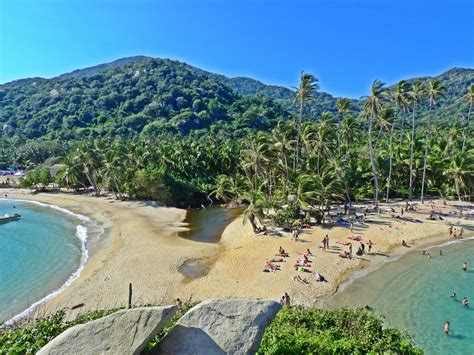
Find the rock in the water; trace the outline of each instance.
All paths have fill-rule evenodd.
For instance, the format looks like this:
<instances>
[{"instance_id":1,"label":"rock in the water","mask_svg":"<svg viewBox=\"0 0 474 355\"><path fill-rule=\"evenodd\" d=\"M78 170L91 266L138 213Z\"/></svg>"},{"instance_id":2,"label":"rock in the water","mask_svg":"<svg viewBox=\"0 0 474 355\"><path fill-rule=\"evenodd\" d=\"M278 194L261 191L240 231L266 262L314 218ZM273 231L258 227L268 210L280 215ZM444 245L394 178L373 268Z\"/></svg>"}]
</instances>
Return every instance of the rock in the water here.
<instances>
[{"instance_id":1,"label":"rock in the water","mask_svg":"<svg viewBox=\"0 0 474 355\"><path fill-rule=\"evenodd\" d=\"M172 330L158 345L155 351L156 354L191 354L195 355L232 354L253 354L258 350L265 328L273 319L282 306L278 302L266 300L227 300L215 299L202 302L187 312L176 324Z\"/></svg>"},{"instance_id":2,"label":"rock in the water","mask_svg":"<svg viewBox=\"0 0 474 355\"><path fill-rule=\"evenodd\" d=\"M139 354L148 343L168 322L177 310L175 306L169 306L167 307L151 307L122 310L100 319L96 320L70 328L55 338L40 350L38 354L102 354L106 353L115 354Z\"/></svg>"}]
</instances>

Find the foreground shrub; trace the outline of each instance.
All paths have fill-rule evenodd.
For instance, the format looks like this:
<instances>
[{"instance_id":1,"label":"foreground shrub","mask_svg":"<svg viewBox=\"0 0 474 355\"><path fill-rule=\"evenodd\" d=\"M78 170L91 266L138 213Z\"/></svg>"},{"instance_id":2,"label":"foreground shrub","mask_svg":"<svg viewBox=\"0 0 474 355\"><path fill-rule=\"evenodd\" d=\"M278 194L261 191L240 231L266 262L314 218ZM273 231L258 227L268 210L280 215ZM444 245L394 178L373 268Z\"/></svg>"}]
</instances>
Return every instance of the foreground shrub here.
<instances>
[{"instance_id":1,"label":"foreground shrub","mask_svg":"<svg viewBox=\"0 0 474 355\"><path fill-rule=\"evenodd\" d=\"M408 334L397 329L383 327L383 318L360 309L350 310L343 309L339 310L322 310L311 308L296 307L289 309L284 309L278 313L275 319L265 331L258 354L356 354L379 353L408 354L423 354L422 350L414 347Z\"/></svg>"},{"instance_id":2,"label":"foreground shrub","mask_svg":"<svg viewBox=\"0 0 474 355\"><path fill-rule=\"evenodd\" d=\"M65 321L64 318L66 313L63 309L50 316L38 319L33 323L27 323L10 326L0 330L0 354L33 354L37 352L50 341L65 330L75 325L85 323L93 320L98 319L117 311L117 309L111 310L91 311L81 314L73 321Z\"/></svg>"}]
</instances>

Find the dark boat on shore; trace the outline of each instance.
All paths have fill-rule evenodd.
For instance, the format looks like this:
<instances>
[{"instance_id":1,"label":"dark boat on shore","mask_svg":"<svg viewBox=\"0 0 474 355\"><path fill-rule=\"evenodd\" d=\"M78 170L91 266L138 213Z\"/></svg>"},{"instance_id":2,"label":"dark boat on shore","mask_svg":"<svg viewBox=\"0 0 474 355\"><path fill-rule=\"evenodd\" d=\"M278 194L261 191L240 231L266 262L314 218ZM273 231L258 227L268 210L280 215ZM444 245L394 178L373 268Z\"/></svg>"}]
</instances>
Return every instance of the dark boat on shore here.
<instances>
[{"instance_id":1,"label":"dark boat on shore","mask_svg":"<svg viewBox=\"0 0 474 355\"><path fill-rule=\"evenodd\" d=\"M11 221L19 220L21 217L21 215L15 213L13 214L7 214L3 216L0 216L0 224L5 223Z\"/></svg>"}]
</instances>

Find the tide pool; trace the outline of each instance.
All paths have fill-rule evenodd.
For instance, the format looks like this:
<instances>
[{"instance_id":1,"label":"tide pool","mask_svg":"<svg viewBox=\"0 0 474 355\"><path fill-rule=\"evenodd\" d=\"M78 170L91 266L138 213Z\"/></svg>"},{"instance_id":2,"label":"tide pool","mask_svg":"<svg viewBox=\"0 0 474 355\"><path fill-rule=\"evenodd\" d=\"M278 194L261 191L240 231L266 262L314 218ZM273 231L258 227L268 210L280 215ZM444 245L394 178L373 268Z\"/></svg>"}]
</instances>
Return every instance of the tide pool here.
<instances>
[{"instance_id":1,"label":"tide pool","mask_svg":"<svg viewBox=\"0 0 474 355\"><path fill-rule=\"evenodd\" d=\"M420 250L416 250L399 260L385 265L381 269L354 281L343 291L335 295L330 302L331 307L352 307L369 305L375 312L385 314L387 323L409 331L413 336L414 342L424 350L426 354L474 354L474 240L446 244L426 249L433 257L422 256ZM451 331L449 335L443 334L443 326L447 320L451 323ZM466 296L471 302L470 307L461 306L461 299ZM464 273L461 265L467 260L470 269ZM449 297L454 291L457 295L456 300ZM438 255L441 248L444 255Z\"/></svg>"},{"instance_id":2,"label":"tide pool","mask_svg":"<svg viewBox=\"0 0 474 355\"><path fill-rule=\"evenodd\" d=\"M79 219L77 215L50 206L21 201L4 199L0 201L0 215L17 213L22 216L20 220L0 224L0 323L4 322L21 313L36 303L43 301L59 292L77 277L83 265L87 259L87 251L85 247L86 231L86 218Z\"/></svg>"}]
</instances>

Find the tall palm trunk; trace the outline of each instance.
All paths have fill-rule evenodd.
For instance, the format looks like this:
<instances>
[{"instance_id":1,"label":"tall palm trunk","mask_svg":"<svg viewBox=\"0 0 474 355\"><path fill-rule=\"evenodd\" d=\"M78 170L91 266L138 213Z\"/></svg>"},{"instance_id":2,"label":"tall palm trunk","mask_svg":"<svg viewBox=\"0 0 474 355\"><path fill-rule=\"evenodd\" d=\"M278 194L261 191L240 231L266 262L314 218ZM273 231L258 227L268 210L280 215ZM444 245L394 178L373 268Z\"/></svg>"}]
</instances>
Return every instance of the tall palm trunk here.
<instances>
[{"instance_id":1,"label":"tall palm trunk","mask_svg":"<svg viewBox=\"0 0 474 355\"><path fill-rule=\"evenodd\" d=\"M425 139L425 150L424 154L423 171L422 177L421 196L421 203L424 203L424 194L425 190L424 190L426 175L427 158L428 154L429 136L430 125L431 121L432 104L430 101L429 115L428 120L428 124L426 128Z\"/></svg>"},{"instance_id":2,"label":"tall palm trunk","mask_svg":"<svg viewBox=\"0 0 474 355\"><path fill-rule=\"evenodd\" d=\"M392 171L393 151L392 147L393 137L394 126L392 124L390 131L389 150L390 157L389 158L389 171L387 179L387 183L386 202L388 203L389 196L390 186Z\"/></svg>"},{"instance_id":3,"label":"tall palm trunk","mask_svg":"<svg viewBox=\"0 0 474 355\"><path fill-rule=\"evenodd\" d=\"M300 108L298 120L297 125L297 131L296 144L296 148L294 164L293 168L294 168L295 171L298 167L299 163L299 145L301 126L302 118L303 114L304 102L303 100L300 100Z\"/></svg>"},{"instance_id":4,"label":"tall palm trunk","mask_svg":"<svg viewBox=\"0 0 474 355\"><path fill-rule=\"evenodd\" d=\"M470 102L470 103L468 115L466 126L468 130L469 129L469 125L471 113L472 111L473 101ZM466 134L464 134L462 146L462 152L464 152L466 144Z\"/></svg>"},{"instance_id":5,"label":"tall palm trunk","mask_svg":"<svg viewBox=\"0 0 474 355\"><path fill-rule=\"evenodd\" d=\"M458 180L455 176L454 183L455 181L455 187L458 198L458 201L462 202L460 201L462 201L459 188Z\"/></svg>"},{"instance_id":6,"label":"tall palm trunk","mask_svg":"<svg viewBox=\"0 0 474 355\"><path fill-rule=\"evenodd\" d=\"M413 163L414 149L415 121L415 117L416 105L415 101L413 105L412 120L411 143L410 144L410 168L409 189L409 199L411 200L413 196L413 176L414 178L413 169Z\"/></svg>"},{"instance_id":7,"label":"tall palm trunk","mask_svg":"<svg viewBox=\"0 0 474 355\"><path fill-rule=\"evenodd\" d=\"M94 192L94 193L97 197L99 195L99 191L97 185L90 172L90 170L88 166L85 163L83 164L84 172L89 183L93 188Z\"/></svg>"},{"instance_id":8,"label":"tall palm trunk","mask_svg":"<svg viewBox=\"0 0 474 355\"><path fill-rule=\"evenodd\" d=\"M404 126L405 116L405 111L402 107L401 114L401 123L399 137L399 143L400 147L402 145L403 135Z\"/></svg>"},{"instance_id":9,"label":"tall palm trunk","mask_svg":"<svg viewBox=\"0 0 474 355\"><path fill-rule=\"evenodd\" d=\"M375 207L378 207L378 198L379 188L378 181L376 164L375 159L375 155L374 148L372 142L372 130L373 122L375 119L375 114L374 110L372 110L372 114L370 120L369 119L368 134L368 138L370 157L372 169L372 172L374 180L374 203Z\"/></svg>"}]
</instances>

